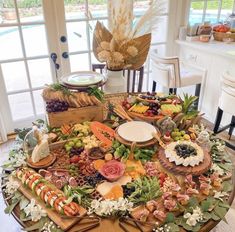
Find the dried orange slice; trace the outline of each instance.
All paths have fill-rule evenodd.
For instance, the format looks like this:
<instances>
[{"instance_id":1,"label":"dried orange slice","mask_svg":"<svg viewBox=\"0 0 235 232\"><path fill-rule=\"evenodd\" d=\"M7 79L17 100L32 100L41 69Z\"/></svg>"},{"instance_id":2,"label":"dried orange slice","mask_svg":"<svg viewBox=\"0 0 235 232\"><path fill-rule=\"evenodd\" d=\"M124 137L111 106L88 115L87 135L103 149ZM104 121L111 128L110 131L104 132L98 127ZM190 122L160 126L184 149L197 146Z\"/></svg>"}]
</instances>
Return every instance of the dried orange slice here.
<instances>
[{"instance_id":1,"label":"dried orange slice","mask_svg":"<svg viewBox=\"0 0 235 232\"><path fill-rule=\"evenodd\" d=\"M93 160L93 165L94 167L97 171L101 169L105 163L105 160L99 159L94 161Z\"/></svg>"},{"instance_id":2,"label":"dried orange slice","mask_svg":"<svg viewBox=\"0 0 235 232\"><path fill-rule=\"evenodd\" d=\"M118 198L123 197L123 189L120 185L116 185L112 187L108 193L104 195L104 199L115 200L120 199Z\"/></svg>"}]
</instances>

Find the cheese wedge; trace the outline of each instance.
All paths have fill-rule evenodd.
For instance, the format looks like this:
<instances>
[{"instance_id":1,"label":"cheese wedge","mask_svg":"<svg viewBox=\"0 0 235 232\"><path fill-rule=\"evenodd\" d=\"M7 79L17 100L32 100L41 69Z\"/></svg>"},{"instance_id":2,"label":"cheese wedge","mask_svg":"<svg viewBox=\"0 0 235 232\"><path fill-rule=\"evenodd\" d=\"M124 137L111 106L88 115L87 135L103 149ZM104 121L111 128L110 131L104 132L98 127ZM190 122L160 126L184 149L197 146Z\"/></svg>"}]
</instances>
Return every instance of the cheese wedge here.
<instances>
[{"instance_id":1,"label":"cheese wedge","mask_svg":"<svg viewBox=\"0 0 235 232\"><path fill-rule=\"evenodd\" d=\"M50 154L49 147L49 145L47 139L43 139L40 144L35 147L32 153L32 162L35 163L39 162L42 159L46 157Z\"/></svg>"}]
</instances>

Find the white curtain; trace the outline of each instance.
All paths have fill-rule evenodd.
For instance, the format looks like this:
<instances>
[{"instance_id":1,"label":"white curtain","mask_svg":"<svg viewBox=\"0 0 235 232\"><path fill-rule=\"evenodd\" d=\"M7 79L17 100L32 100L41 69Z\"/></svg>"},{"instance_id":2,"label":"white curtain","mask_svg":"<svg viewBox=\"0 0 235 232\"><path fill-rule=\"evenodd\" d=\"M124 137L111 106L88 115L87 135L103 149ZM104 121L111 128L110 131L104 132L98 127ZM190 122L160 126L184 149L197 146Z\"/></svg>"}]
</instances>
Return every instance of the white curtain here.
<instances>
[{"instance_id":1,"label":"white curtain","mask_svg":"<svg viewBox=\"0 0 235 232\"><path fill-rule=\"evenodd\" d=\"M7 141L7 135L3 121L2 116L0 111L0 142L4 142Z\"/></svg>"}]
</instances>

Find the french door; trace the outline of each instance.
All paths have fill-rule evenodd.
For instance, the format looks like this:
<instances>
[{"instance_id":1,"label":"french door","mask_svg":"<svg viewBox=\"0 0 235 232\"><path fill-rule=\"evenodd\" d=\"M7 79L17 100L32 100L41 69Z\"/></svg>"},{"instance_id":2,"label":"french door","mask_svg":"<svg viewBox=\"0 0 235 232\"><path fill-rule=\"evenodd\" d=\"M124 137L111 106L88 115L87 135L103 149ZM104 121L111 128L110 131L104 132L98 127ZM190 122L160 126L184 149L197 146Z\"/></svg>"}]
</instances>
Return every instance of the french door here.
<instances>
[{"instance_id":1,"label":"french door","mask_svg":"<svg viewBox=\"0 0 235 232\"><path fill-rule=\"evenodd\" d=\"M8 0L6 4L1 6L0 15L0 117L8 134L18 127L30 126L31 122L39 118L44 118L44 106L41 95L42 90L45 84L49 84L56 81L61 76L71 72L82 70L90 70L92 62L97 62L94 57L91 46L92 38L92 31L98 19L107 25L107 0L95 1L84 0L80 1L68 0L39 0L35 1L19 0Z\"/></svg>"},{"instance_id":2,"label":"french door","mask_svg":"<svg viewBox=\"0 0 235 232\"><path fill-rule=\"evenodd\" d=\"M0 138L3 130L10 134L15 128L27 127L38 118L44 119L44 104L42 100L41 93L45 84L49 84L55 81L62 76L71 72L91 69L91 64L99 62L95 58L92 51L92 34L97 20L103 22L107 27L109 14L109 4L117 0L8 0L6 1L0 1L0 120ZM153 32L151 45L152 49L157 48L159 53L164 55L167 43L169 8L170 1L166 0L160 0L165 2L167 6L165 11L159 16L161 22L156 32ZM126 9L133 13L135 21L147 10L148 6L149 0L129 0L134 7ZM151 88L151 64L148 58L145 67L145 74L144 91Z\"/></svg>"}]
</instances>

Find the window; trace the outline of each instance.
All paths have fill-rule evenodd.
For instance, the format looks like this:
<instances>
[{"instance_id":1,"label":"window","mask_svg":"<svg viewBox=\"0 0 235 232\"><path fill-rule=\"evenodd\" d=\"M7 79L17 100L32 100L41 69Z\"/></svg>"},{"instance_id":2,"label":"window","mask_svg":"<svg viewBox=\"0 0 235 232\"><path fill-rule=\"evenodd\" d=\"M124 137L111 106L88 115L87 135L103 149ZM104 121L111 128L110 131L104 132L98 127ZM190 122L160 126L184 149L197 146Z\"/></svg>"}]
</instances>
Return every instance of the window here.
<instances>
[{"instance_id":1,"label":"window","mask_svg":"<svg viewBox=\"0 0 235 232\"><path fill-rule=\"evenodd\" d=\"M70 58L70 71L72 72L84 70L90 70L92 63L98 63L98 62L93 55L92 49L92 45L93 31L95 27L97 20L101 21L105 25L107 26L108 15L107 6L107 0L64 0L65 12L65 18L67 31L68 43L68 51Z\"/></svg>"},{"instance_id":2,"label":"window","mask_svg":"<svg viewBox=\"0 0 235 232\"><path fill-rule=\"evenodd\" d=\"M108 4L111 0L18 0L0 1L0 102L3 121L7 133L12 132L14 128L30 126L32 121L38 118L43 118L44 114L44 104L41 97L41 93L45 83L49 84L56 81L57 75L60 77L70 72L85 70L91 70L91 63L98 63L92 51L92 45L93 31L97 20L102 21L106 27L108 24ZM169 11L168 10L169 0L159 0L166 4L165 8L159 16L159 25L157 29L152 32L151 49L157 49L159 54L165 55L167 41ZM134 23L145 13L149 6L150 0L133 0L130 10L135 18ZM151 64L148 57L145 66L144 91L151 89ZM59 69L55 71L55 66L51 59L52 52L57 55L57 62Z\"/></svg>"},{"instance_id":3,"label":"window","mask_svg":"<svg viewBox=\"0 0 235 232\"><path fill-rule=\"evenodd\" d=\"M166 49L168 34L167 36L168 30L169 6L170 2L169 0L168 0L161 0L158 2L163 2L164 6L162 11L158 18L159 19L159 23L157 27L152 31L152 37L150 50L155 50L156 48L158 53L161 57L166 55ZM142 91L150 91L152 88L152 75L151 60L149 55L145 63L144 70L144 80ZM134 1L133 10L136 22L140 17L141 17L148 8L149 6L150 1L148 0L136 0ZM157 86L157 91L161 91L163 89L159 89L159 86Z\"/></svg>"},{"instance_id":4,"label":"window","mask_svg":"<svg viewBox=\"0 0 235 232\"><path fill-rule=\"evenodd\" d=\"M213 24L219 22L224 22L233 11L235 11L235 0L192 0L191 3L189 17L189 24L192 25L196 23L208 22L208 21Z\"/></svg>"}]
</instances>

